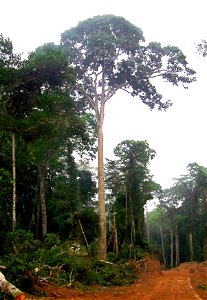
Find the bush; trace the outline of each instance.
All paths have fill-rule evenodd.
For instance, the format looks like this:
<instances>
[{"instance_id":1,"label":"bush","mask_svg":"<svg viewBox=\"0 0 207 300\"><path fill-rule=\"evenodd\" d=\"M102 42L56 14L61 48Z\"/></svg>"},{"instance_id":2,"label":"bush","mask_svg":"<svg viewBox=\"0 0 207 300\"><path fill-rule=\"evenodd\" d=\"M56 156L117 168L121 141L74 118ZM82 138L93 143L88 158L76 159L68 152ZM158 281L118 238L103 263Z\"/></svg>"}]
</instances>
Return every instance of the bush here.
<instances>
[{"instance_id":1,"label":"bush","mask_svg":"<svg viewBox=\"0 0 207 300\"><path fill-rule=\"evenodd\" d=\"M52 233L48 234L47 234L44 240L44 245L46 249L50 249L51 247L56 246L61 244L61 241L59 235Z\"/></svg>"},{"instance_id":2,"label":"bush","mask_svg":"<svg viewBox=\"0 0 207 300\"><path fill-rule=\"evenodd\" d=\"M41 244L39 240L35 240L33 234L30 232L29 232L22 230L17 230L19 231L11 232L10 232L6 235L4 243L4 253L6 256L10 256L17 255L24 253L30 253L40 246Z\"/></svg>"},{"instance_id":3,"label":"bush","mask_svg":"<svg viewBox=\"0 0 207 300\"><path fill-rule=\"evenodd\" d=\"M143 249L136 245L127 244L123 244L121 250L121 252L119 258L127 260L131 259L138 260L142 258L144 253Z\"/></svg>"},{"instance_id":4,"label":"bush","mask_svg":"<svg viewBox=\"0 0 207 300\"><path fill-rule=\"evenodd\" d=\"M118 285L118 286L122 285L126 285L131 283L135 281L136 277L135 270L136 272L135 267L134 265L130 265L123 263L115 263L117 264L106 263L99 261L98 261L96 265L97 273L97 277L100 277L99 280L101 284L105 286L114 285Z\"/></svg>"},{"instance_id":5,"label":"bush","mask_svg":"<svg viewBox=\"0 0 207 300\"><path fill-rule=\"evenodd\" d=\"M10 294L0 291L0 300L14 300L14 297Z\"/></svg>"},{"instance_id":6,"label":"bush","mask_svg":"<svg viewBox=\"0 0 207 300\"><path fill-rule=\"evenodd\" d=\"M7 238L5 245L5 249L8 253L3 258L7 267L5 273L6 278L19 288L25 291L34 293L33 288L33 281L37 282L42 278L59 285L70 283L74 287L88 287L92 284L99 284L104 286L115 285L124 285L132 283L136 278L134 266L125 263L129 258L129 246L124 246L122 250L121 257L110 253L109 256L116 263L108 263L98 260L97 255L97 245L93 242L88 249L73 241L68 241L61 243L59 236L52 234L47 235L43 243L36 241L30 233L20 231L18 232L10 233ZM142 252L137 246L130 250L131 256L140 258Z\"/></svg>"}]
</instances>

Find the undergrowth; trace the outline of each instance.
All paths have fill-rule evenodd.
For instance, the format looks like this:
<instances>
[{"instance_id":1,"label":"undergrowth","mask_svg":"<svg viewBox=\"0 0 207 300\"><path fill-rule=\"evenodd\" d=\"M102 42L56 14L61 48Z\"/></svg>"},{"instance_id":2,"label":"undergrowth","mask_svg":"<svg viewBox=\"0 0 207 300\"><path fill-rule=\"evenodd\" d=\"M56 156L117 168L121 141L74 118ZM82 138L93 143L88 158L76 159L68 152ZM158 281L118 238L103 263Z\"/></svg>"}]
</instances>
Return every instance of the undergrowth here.
<instances>
[{"instance_id":1,"label":"undergrowth","mask_svg":"<svg viewBox=\"0 0 207 300\"><path fill-rule=\"evenodd\" d=\"M107 262L98 260L97 255L97 247L95 242L91 243L88 248L78 244L77 242L69 240L62 243L60 239L56 234L48 234L43 242L34 239L32 234L24 231L18 231L7 234L4 244L4 255L1 259L1 263L6 267L4 274L8 281L9 281L24 291L31 293L35 291L34 287L42 280L60 285L65 285L80 289L90 288L92 284L107 286L116 285L120 286L133 283L136 279L136 271L135 264L128 264L127 262L130 258L141 259L143 253L139 247L134 247L124 246L119 256L112 253L109 253Z\"/></svg>"}]
</instances>

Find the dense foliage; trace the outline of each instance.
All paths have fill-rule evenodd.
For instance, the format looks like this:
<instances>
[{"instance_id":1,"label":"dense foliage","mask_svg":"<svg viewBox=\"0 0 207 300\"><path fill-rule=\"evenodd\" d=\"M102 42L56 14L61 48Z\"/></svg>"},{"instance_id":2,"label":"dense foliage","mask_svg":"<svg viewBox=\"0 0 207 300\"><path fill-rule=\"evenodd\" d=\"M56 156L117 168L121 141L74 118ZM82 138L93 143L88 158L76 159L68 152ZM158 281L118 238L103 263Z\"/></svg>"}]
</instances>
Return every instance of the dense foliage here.
<instances>
[{"instance_id":1,"label":"dense foliage","mask_svg":"<svg viewBox=\"0 0 207 300\"><path fill-rule=\"evenodd\" d=\"M135 264L127 264L125 257L122 263L102 262L97 259L97 246L92 243L89 248L82 246L73 240L66 240L63 244L58 235L52 234L48 234L42 242L35 240L32 234L25 231L16 231L7 235L4 241L4 260L0 261L6 266L5 275L7 279L23 290L29 293L38 294L38 284L41 279L54 284L65 285L82 289L89 289L91 284L100 284L105 286L112 285L117 285L130 284L137 278ZM137 251L137 258L142 256L141 251Z\"/></svg>"},{"instance_id":2,"label":"dense foliage","mask_svg":"<svg viewBox=\"0 0 207 300\"><path fill-rule=\"evenodd\" d=\"M155 151L151 149L146 141L126 140L116 146L114 153L118 159L114 160L108 160L106 166L107 171L106 174L106 186L108 191L109 211L116 214L116 221L118 229L118 240L120 244L127 243L135 244L144 247L146 246L145 231L145 225L144 208L147 201L152 199L161 192L161 187L153 181L152 176L148 168L151 159L153 159L155 155Z\"/></svg>"},{"instance_id":3,"label":"dense foliage","mask_svg":"<svg viewBox=\"0 0 207 300\"><path fill-rule=\"evenodd\" d=\"M44 237L47 233L49 220L49 228L54 228L56 223L55 218L60 220L56 229L59 233L68 231L67 236L71 233L68 227L72 225L72 215L84 205L82 190L84 185L88 185L88 193L92 199L95 192L93 180L90 176L90 170L88 177L83 179L80 188L78 174L82 177L84 171L79 170L73 155L74 150L80 154L89 152L89 156L95 150L94 143L95 133L92 118L79 109L78 103L69 95L75 80L74 72L62 55L59 47L49 44L40 47L34 52L30 54L27 60L21 61L19 56L13 55L11 42L1 36L2 49L2 56L0 72L2 76L1 86L0 111L2 117L0 125L1 139L1 147L0 151L1 161L1 208L1 228L7 231L13 229L10 219L12 210L10 204L12 197L12 193L17 195L17 202L15 207L17 219L17 228L30 230L38 237ZM15 181L12 173L12 142L11 135L15 136L15 152L16 176ZM53 216L55 211L61 210L63 205L65 214ZM11 188L14 181L16 185L16 190ZM7 60L8 52L10 56L10 65ZM3 75L8 72L8 78Z\"/></svg>"},{"instance_id":4,"label":"dense foliage","mask_svg":"<svg viewBox=\"0 0 207 300\"><path fill-rule=\"evenodd\" d=\"M178 265L180 262L192 260L202 261L207 258L207 236L206 229L207 207L207 168L199 165L196 162L188 165L187 169L188 173L175 180L174 184L171 188L164 190L163 194L160 200L160 206L149 214L149 220L150 242L158 247L164 247L164 256L163 260L170 266ZM161 245L161 227L163 231L163 245Z\"/></svg>"}]
</instances>

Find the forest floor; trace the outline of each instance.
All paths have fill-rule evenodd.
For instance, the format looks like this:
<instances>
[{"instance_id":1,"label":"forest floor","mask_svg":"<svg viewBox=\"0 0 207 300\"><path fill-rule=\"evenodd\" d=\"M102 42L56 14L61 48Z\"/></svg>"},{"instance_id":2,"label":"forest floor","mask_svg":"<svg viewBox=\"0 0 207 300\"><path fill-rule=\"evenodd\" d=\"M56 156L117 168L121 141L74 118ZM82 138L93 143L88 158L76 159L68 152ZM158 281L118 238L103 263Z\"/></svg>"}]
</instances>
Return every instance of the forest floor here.
<instances>
[{"instance_id":1,"label":"forest floor","mask_svg":"<svg viewBox=\"0 0 207 300\"><path fill-rule=\"evenodd\" d=\"M90 292L83 292L63 287L59 287L44 283L40 289L46 293L48 297L32 297L28 295L26 299L32 299L45 300L54 299L62 300L60 299L69 300L112 300L116 299L123 300L164 300L176 300L207 299L207 261L201 263L191 262L182 264L177 268L170 270L162 270L159 262L150 258L146 258L146 268L140 279L131 285L120 287L101 288L96 286L94 286Z\"/></svg>"}]
</instances>

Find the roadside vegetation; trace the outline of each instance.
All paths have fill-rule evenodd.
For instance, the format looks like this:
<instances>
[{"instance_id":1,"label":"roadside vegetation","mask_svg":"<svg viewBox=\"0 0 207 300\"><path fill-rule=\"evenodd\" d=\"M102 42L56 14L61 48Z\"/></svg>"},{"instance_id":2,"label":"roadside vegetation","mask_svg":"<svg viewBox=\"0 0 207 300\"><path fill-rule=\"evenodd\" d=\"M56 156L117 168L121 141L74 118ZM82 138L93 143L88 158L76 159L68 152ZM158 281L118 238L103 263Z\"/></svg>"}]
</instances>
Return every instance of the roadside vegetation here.
<instances>
[{"instance_id":1,"label":"roadside vegetation","mask_svg":"<svg viewBox=\"0 0 207 300\"><path fill-rule=\"evenodd\" d=\"M97 254L97 244L93 242L87 247L77 243L76 241L68 240L62 242L57 234L48 234L43 241L35 240L31 233L23 231L16 231L6 235L4 241L3 254L1 258L0 264L5 266L4 274L7 279L19 288L27 293L39 295L38 288L45 282L61 286L65 286L82 290L90 290L91 285L112 286L116 285L118 286L132 284L137 278L137 270L135 261L142 259L144 251L138 247L133 247L130 251L124 246L119 255L108 253L108 261L99 261Z\"/></svg>"}]
</instances>

